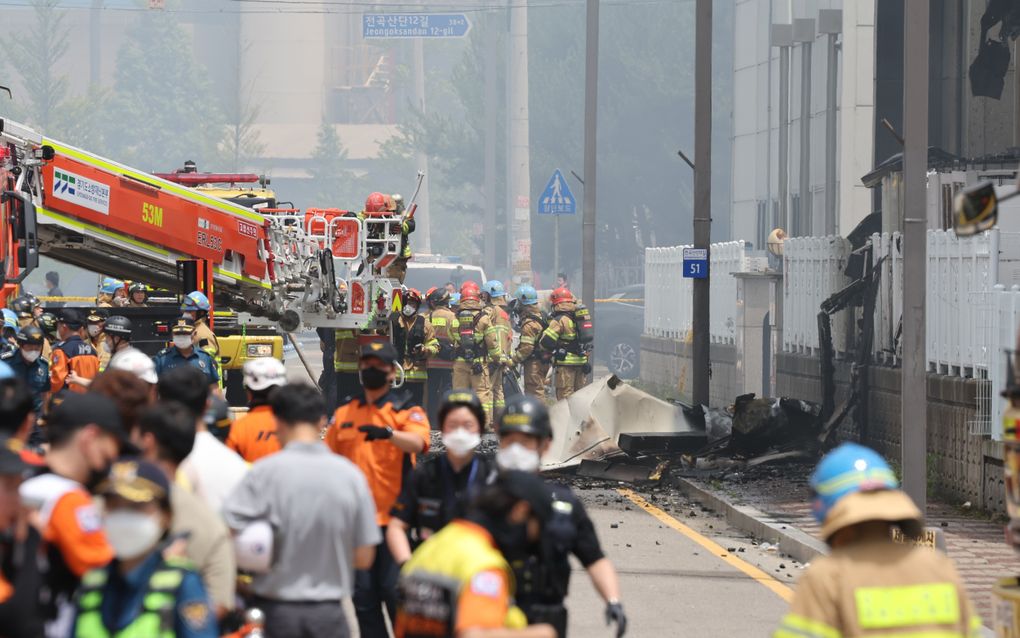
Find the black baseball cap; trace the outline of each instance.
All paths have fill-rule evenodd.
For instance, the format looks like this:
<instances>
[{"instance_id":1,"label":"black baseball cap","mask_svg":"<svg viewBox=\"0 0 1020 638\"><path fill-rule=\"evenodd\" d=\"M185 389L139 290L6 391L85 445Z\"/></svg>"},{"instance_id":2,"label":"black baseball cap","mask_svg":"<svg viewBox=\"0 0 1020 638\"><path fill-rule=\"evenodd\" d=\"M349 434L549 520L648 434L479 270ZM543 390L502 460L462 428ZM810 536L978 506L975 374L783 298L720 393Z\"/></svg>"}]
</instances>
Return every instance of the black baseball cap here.
<instances>
[{"instance_id":1,"label":"black baseball cap","mask_svg":"<svg viewBox=\"0 0 1020 638\"><path fill-rule=\"evenodd\" d=\"M119 496L133 503L145 503L168 500L171 487L165 472L153 463L137 458L122 458L114 463L106 480L98 486L97 493L104 496L114 495Z\"/></svg>"},{"instance_id":2,"label":"black baseball cap","mask_svg":"<svg viewBox=\"0 0 1020 638\"><path fill-rule=\"evenodd\" d=\"M73 432L88 425L93 424L115 437L120 442L122 455L137 453L137 448L130 443L128 434L124 427L116 404L105 396L93 393L80 394L68 393L61 402L52 409L46 419L46 427L52 438L55 433Z\"/></svg>"},{"instance_id":3,"label":"black baseball cap","mask_svg":"<svg viewBox=\"0 0 1020 638\"><path fill-rule=\"evenodd\" d=\"M58 321L73 329L80 328L83 324L83 319L81 313L77 310L73 308L68 308L62 310L58 317Z\"/></svg>"},{"instance_id":4,"label":"black baseball cap","mask_svg":"<svg viewBox=\"0 0 1020 638\"><path fill-rule=\"evenodd\" d=\"M390 365L397 363L401 359L391 342L382 340L372 342L363 346L361 350L360 359L371 358L377 358Z\"/></svg>"}]
</instances>

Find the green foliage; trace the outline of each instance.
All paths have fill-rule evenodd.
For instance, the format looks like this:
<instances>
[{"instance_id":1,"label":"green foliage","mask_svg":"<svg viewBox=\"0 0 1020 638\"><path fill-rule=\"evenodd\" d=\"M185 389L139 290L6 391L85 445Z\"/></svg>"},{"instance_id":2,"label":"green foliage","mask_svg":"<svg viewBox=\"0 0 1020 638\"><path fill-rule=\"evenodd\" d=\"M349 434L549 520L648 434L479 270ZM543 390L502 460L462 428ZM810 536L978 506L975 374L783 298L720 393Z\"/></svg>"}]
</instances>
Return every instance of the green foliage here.
<instances>
[{"instance_id":1,"label":"green foliage","mask_svg":"<svg viewBox=\"0 0 1020 638\"><path fill-rule=\"evenodd\" d=\"M66 13L58 8L59 0L32 0L35 19L30 29L19 37L9 38L5 51L10 60L10 67L20 76L26 96L15 95L29 121L46 131L54 123L60 109L68 94L68 77L59 64L69 48L70 28L66 23Z\"/></svg>"},{"instance_id":2,"label":"green foliage","mask_svg":"<svg viewBox=\"0 0 1020 638\"><path fill-rule=\"evenodd\" d=\"M317 143L312 155L310 169L315 196L314 202L317 207L355 208L365 195L361 181L349 167L348 154L334 126L323 120L317 134Z\"/></svg>"}]
</instances>

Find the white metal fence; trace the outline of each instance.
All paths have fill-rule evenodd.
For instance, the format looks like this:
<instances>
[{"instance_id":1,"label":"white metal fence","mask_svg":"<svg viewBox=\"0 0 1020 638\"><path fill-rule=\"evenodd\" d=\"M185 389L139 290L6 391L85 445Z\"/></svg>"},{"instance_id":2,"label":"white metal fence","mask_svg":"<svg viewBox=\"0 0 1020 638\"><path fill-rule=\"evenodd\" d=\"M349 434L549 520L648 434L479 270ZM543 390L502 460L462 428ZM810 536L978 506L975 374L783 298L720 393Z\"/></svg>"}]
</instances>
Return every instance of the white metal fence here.
<instances>
[{"instance_id":1,"label":"white metal fence","mask_svg":"<svg viewBox=\"0 0 1020 638\"><path fill-rule=\"evenodd\" d=\"M849 281L843 273L851 248L849 241L839 236L790 238L783 243L784 270L783 345L785 352L811 352L819 347L817 315L824 300L847 285ZM842 352L846 341L846 320L841 316L837 316L832 323L832 342Z\"/></svg>"},{"instance_id":2,"label":"white metal fence","mask_svg":"<svg viewBox=\"0 0 1020 638\"><path fill-rule=\"evenodd\" d=\"M692 280L682 277L683 246L645 249L645 334L666 338L685 339L692 326ZM736 281L729 273L764 269L764 258L750 257L744 241L734 241L712 244L710 252L710 297L711 301L710 330L711 340L716 343L733 343L735 336L736 312Z\"/></svg>"}]
</instances>

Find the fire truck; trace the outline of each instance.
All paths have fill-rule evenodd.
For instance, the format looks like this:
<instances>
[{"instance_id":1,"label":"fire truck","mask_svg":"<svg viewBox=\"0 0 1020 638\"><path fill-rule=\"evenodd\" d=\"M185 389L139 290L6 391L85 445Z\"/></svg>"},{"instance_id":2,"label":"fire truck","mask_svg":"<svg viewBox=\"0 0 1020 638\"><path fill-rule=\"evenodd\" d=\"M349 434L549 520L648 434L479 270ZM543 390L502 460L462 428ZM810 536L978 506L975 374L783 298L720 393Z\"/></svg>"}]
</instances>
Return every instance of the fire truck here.
<instances>
[{"instance_id":1,"label":"fire truck","mask_svg":"<svg viewBox=\"0 0 1020 638\"><path fill-rule=\"evenodd\" d=\"M301 326L385 331L387 316L400 297L400 283L383 275L400 253L400 218L361 216L340 209L299 209L280 205L265 179L253 174L200 174L190 162L174 173L150 174L46 137L10 119L0 118L0 305L17 293L18 285L38 266L40 254L97 272L111 274L183 294L200 289L215 305L214 319L221 346L221 362L227 373L227 397L234 405L244 401L239 374L229 375L249 358L282 355L282 340L272 325L289 334ZM165 344L177 306L158 308L124 308L117 311L136 320L135 344L153 351Z\"/></svg>"}]
</instances>

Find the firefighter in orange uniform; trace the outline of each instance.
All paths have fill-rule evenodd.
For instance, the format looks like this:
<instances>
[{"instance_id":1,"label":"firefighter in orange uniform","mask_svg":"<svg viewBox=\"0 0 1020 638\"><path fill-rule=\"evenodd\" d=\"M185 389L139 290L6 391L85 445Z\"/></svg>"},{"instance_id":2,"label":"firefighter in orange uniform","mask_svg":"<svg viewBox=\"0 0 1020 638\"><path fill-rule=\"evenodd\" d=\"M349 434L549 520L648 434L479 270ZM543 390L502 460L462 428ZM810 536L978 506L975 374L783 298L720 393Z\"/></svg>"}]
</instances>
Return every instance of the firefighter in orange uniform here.
<instances>
[{"instance_id":1,"label":"firefighter in orange uniform","mask_svg":"<svg viewBox=\"0 0 1020 638\"><path fill-rule=\"evenodd\" d=\"M364 392L336 410L333 423L326 432L325 442L333 451L350 459L364 473L376 504L380 538L384 538L391 511L402 488L405 475L414 466L414 455L427 452L431 433L426 415L420 407L409 405L404 395L392 391L392 384L396 377L396 365L400 358L394 346L386 341L374 341L363 347L358 368ZM396 584L398 569L384 541L377 548L375 559L371 569L356 571L353 599L361 636L387 636L387 631L382 613L384 603L392 624L396 611Z\"/></svg>"},{"instance_id":2,"label":"firefighter in orange uniform","mask_svg":"<svg viewBox=\"0 0 1020 638\"><path fill-rule=\"evenodd\" d=\"M276 421L269 404L269 395L274 389L287 383L285 366L282 362L272 357L262 357L246 361L243 367L243 383L249 397L249 413L232 424L226 442L227 447L235 451L249 463L253 463L259 459L279 451L281 447L277 434Z\"/></svg>"}]
</instances>

